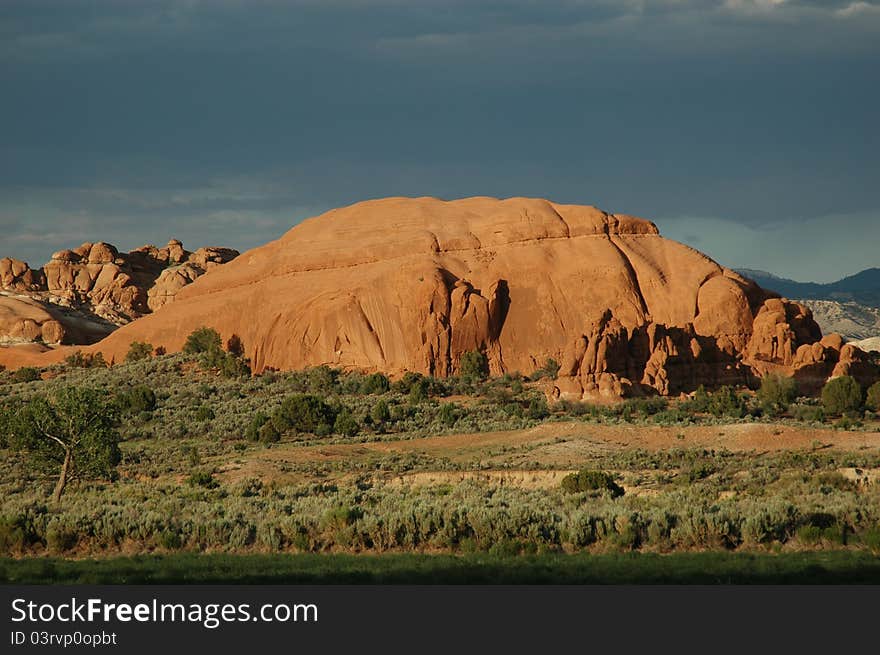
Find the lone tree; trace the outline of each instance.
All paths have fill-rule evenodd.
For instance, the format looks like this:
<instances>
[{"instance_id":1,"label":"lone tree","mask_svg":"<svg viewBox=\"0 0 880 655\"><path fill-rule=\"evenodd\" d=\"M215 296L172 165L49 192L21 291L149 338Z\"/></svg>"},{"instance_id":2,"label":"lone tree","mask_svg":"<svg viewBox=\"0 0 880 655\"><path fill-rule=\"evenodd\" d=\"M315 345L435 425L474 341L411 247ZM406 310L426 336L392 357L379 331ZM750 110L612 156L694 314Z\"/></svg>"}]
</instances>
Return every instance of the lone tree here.
<instances>
[{"instance_id":1,"label":"lone tree","mask_svg":"<svg viewBox=\"0 0 880 655\"><path fill-rule=\"evenodd\" d=\"M36 396L16 410L8 420L9 440L11 447L29 454L32 463L39 469L49 471L61 466L53 496L57 504L69 481L76 479L102 478L112 474L121 457L118 444L117 419L114 403L100 390L72 387L65 387L50 396Z\"/></svg>"}]
</instances>

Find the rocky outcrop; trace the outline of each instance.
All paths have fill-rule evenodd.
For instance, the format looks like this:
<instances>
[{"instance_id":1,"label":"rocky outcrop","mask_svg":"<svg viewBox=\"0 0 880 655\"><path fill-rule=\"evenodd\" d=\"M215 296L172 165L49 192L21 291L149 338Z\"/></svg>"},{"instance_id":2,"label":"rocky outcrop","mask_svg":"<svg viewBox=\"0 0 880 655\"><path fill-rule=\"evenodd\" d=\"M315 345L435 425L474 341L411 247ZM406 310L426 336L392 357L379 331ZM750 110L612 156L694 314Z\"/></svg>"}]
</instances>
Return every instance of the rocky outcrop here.
<instances>
[{"instance_id":1,"label":"rocky outcrop","mask_svg":"<svg viewBox=\"0 0 880 655\"><path fill-rule=\"evenodd\" d=\"M698 386L753 382L754 377L776 369L792 375L813 366L817 375L872 366L842 344L821 345L822 336L808 309L780 298L687 246L661 237L654 223L636 217L612 214L587 206L564 205L538 199L471 198L447 202L431 198L388 198L341 208L302 222L280 239L250 251L189 284L182 259L159 278L146 304L163 302L163 287L175 292L175 303L125 326L91 348L118 362L133 341L147 341L170 352L180 349L191 331L203 325L217 329L225 340L235 333L242 339L254 369L293 369L324 364L398 373L411 370L442 377L457 373L463 353L475 349L485 351L493 374L517 371L530 374L552 357L563 365L551 393L559 397L611 399L630 394L687 392ZM806 355L819 343L823 349L821 367Z\"/></svg>"},{"instance_id":2,"label":"rocky outcrop","mask_svg":"<svg viewBox=\"0 0 880 655\"><path fill-rule=\"evenodd\" d=\"M36 342L50 344L68 343L75 344L92 343L106 336L116 327L126 324L170 302L179 290L212 268L232 260L239 253L225 248L203 248L193 253L186 251L178 240L172 240L163 248L146 246L123 255L113 246L104 242L82 244L78 248L56 252L42 269L32 270L26 263L7 258L0 260L0 293L4 294L2 301L3 320L0 324L0 344Z\"/></svg>"}]
</instances>

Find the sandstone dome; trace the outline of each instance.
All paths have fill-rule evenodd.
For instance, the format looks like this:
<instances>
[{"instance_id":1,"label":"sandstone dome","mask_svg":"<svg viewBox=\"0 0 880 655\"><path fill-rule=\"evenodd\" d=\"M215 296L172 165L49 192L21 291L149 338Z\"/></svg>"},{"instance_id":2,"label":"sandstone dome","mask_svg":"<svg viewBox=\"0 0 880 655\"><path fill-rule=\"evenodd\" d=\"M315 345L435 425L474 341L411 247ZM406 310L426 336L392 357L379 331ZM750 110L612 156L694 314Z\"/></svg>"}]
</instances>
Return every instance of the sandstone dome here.
<instances>
[{"instance_id":1,"label":"sandstone dome","mask_svg":"<svg viewBox=\"0 0 880 655\"><path fill-rule=\"evenodd\" d=\"M477 349L486 352L493 374L534 371L550 356L562 364L557 395L576 397L613 396L642 390L672 393L703 383L745 382L754 373L782 367L792 373L809 346L811 364L837 365L836 357L814 348L822 336L808 309L782 300L688 246L663 238L651 221L585 206L557 204L543 199L478 197L449 201L427 198L390 198L362 202L303 221L279 239L245 253L178 290L175 302L131 323L88 349L120 362L132 341L144 341L176 352L193 330L204 325L218 330L225 339L236 333L243 341L254 370L294 369L323 364L397 373L410 370L440 376L456 374L462 353Z\"/></svg>"}]
</instances>

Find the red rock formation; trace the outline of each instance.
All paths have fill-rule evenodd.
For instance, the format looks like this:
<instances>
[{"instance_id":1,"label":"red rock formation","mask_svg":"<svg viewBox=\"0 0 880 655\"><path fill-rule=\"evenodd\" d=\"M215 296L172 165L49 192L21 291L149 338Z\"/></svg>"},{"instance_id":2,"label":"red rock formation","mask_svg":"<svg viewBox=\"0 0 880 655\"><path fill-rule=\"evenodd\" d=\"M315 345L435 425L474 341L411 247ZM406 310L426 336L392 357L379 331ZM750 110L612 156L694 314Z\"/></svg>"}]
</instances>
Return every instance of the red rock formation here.
<instances>
[{"instance_id":1,"label":"red rock formation","mask_svg":"<svg viewBox=\"0 0 880 655\"><path fill-rule=\"evenodd\" d=\"M170 302L181 288L209 270L234 258L238 252L220 248L204 248L192 253L185 251L179 241L173 240L163 249L147 246L122 255L112 245L101 242L83 244L78 248L56 252L42 269L32 270L26 263L7 258L0 260L0 292L6 295L3 304L3 319L0 325L0 342L91 343L105 336L117 326L125 324Z\"/></svg>"},{"instance_id":2,"label":"red rock formation","mask_svg":"<svg viewBox=\"0 0 880 655\"><path fill-rule=\"evenodd\" d=\"M592 207L555 204L545 200L474 198L445 202L430 198L388 198L337 209L299 224L280 239L253 250L183 287L189 272L170 269L160 277L162 286L177 292L174 304L129 324L92 348L119 362L132 341L146 341L172 352L181 348L188 334L202 325L216 328L225 339L239 334L255 369L292 369L323 364L399 373L408 370L443 376L456 373L463 353L477 348L486 352L494 375L513 370L530 373L552 357L563 363L555 394L568 397L609 398L642 393L672 394L706 385L746 382L770 369L793 373L821 363L814 373L831 375L837 366L870 369L857 352L822 338L809 310L779 298L685 245L662 238L652 222L629 216L609 214ZM165 296L155 289L146 302L160 304ZM167 259L182 264L180 253L169 247ZM162 259L167 255L149 251L146 259Z\"/></svg>"}]
</instances>

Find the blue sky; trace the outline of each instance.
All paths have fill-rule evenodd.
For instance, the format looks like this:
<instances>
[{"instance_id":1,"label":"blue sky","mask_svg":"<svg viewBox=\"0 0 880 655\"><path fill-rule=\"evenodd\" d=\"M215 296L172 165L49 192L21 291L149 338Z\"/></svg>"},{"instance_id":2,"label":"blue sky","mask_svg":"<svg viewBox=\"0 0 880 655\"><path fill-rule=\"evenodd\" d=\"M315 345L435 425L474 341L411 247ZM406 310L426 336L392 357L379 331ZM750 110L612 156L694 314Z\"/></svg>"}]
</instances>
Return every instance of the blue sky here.
<instances>
[{"instance_id":1,"label":"blue sky","mask_svg":"<svg viewBox=\"0 0 880 655\"><path fill-rule=\"evenodd\" d=\"M142 1L2 0L0 9L0 255L10 254L40 265L53 250L99 238L127 248L177 237L192 247L211 244L250 248L280 235L298 220L335 206L386 195L538 196L652 218L664 233L705 251L726 265L760 268L795 279L829 281L880 262L880 2L769 0L515 0L504 2L441 0Z\"/></svg>"}]
</instances>

